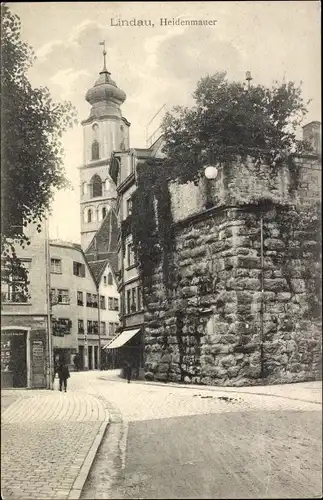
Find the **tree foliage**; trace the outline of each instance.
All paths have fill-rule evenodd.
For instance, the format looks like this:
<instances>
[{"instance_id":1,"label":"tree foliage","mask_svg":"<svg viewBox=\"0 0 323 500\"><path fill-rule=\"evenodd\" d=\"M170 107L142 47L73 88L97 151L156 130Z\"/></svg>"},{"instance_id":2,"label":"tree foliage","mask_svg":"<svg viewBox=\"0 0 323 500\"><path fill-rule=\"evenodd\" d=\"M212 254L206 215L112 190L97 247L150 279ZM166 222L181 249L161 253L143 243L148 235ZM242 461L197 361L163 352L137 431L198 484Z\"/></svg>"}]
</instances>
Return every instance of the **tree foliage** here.
<instances>
[{"instance_id":1,"label":"tree foliage","mask_svg":"<svg viewBox=\"0 0 323 500\"><path fill-rule=\"evenodd\" d=\"M28 78L28 71L35 59L33 51L20 37L21 23L19 17L11 12L7 6L1 5L1 113L2 185L1 189L2 203L2 241L1 254L6 268L18 263L16 252L17 245L29 244L29 240L22 229L30 223L36 223L39 230L53 199L54 190L69 186L63 168L63 150L61 140L63 132L76 121L75 111L70 102L54 103L46 87L33 88Z\"/></svg>"},{"instance_id":2,"label":"tree foliage","mask_svg":"<svg viewBox=\"0 0 323 500\"><path fill-rule=\"evenodd\" d=\"M266 161L273 166L286 160L293 154L303 151L309 145L296 139L296 131L307 112L300 88L292 82L275 84L270 88L260 85L252 86L248 89L245 85L239 82L228 82L225 72L201 78L193 95L196 104L191 108L178 106L166 114L162 126L165 143L164 151L166 155L170 175L184 182L197 180L202 165L217 162L229 161L237 157L252 156L255 160Z\"/></svg>"}]
</instances>

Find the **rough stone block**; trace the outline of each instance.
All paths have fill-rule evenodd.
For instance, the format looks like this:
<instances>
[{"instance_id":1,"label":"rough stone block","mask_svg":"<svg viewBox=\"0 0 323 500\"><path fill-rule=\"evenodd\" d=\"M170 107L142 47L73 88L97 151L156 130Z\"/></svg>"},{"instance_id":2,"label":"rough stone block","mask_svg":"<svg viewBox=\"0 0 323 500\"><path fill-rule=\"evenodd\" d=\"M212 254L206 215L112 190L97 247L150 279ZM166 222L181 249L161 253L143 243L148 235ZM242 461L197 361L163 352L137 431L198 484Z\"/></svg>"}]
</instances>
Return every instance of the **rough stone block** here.
<instances>
[{"instance_id":1,"label":"rough stone block","mask_svg":"<svg viewBox=\"0 0 323 500\"><path fill-rule=\"evenodd\" d=\"M249 268L250 269L255 268L259 268L260 266L260 257L256 256L245 256L239 255L237 259L237 267Z\"/></svg>"},{"instance_id":2,"label":"rough stone block","mask_svg":"<svg viewBox=\"0 0 323 500\"><path fill-rule=\"evenodd\" d=\"M235 366L235 359L233 355L229 355L224 357L220 360L220 361L223 367Z\"/></svg>"},{"instance_id":3,"label":"rough stone block","mask_svg":"<svg viewBox=\"0 0 323 500\"><path fill-rule=\"evenodd\" d=\"M237 312L237 303L235 302L228 302L230 303L225 303L224 307L224 311L227 315L228 312L228 314Z\"/></svg>"},{"instance_id":4,"label":"rough stone block","mask_svg":"<svg viewBox=\"0 0 323 500\"><path fill-rule=\"evenodd\" d=\"M237 377L240 371L240 366L230 366L232 367L228 367L227 371L227 375L231 378L233 378Z\"/></svg>"},{"instance_id":5,"label":"rough stone block","mask_svg":"<svg viewBox=\"0 0 323 500\"><path fill-rule=\"evenodd\" d=\"M225 343L233 344L237 341L237 337L235 335L227 334L222 336L222 341Z\"/></svg>"},{"instance_id":6,"label":"rough stone block","mask_svg":"<svg viewBox=\"0 0 323 500\"><path fill-rule=\"evenodd\" d=\"M264 247L270 250L283 250L285 247L285 243L281 240L277 238L268 238L264 240Z\"/></svg>"},{"instance_id":7,"label":"rough stone block","mask_svg":"<svg viewBox=\"0 0 323 500\"><path fill-rule=\"evenodd\" d=\"M306 288L305 281L302 279L293 278L292 280L291 278L291 285L293 292L298 293L302 293L306 292Z\"/></svg>"},{"instance_id":8,"label":"rough stone block","mask_svg":"<svg viewBox=\"0 0 323 500\"><path fill-rule=\"evenodd\" d=\"M264 279L264 286L265 290L270 291L277 292L281 292L287 290L288 290L288 285L286 279L282 278L277 278L273 279Z\"/></svg>"},{"instance_id":9,"label":"rough stone block","mask_svg":"<svg viewBox=\"0 0 323 500\"><path fill-rule=\"evenodd\" d=\"M277 293L277 300L280 301L288 301L290 300L292 296L290 292L281 292Z\"/></svg>"},{"instance_id":10,"label":"rough stone block","mask_svg":"<svg viewBox=\"0 0 323 500\"><path fill-rule=\"evenodd\" d=\"M168 375L167 373L163 373L157 372L155 375L155 379L159 381L166 382L168 381Z\"/></svg>"}]
</instances>

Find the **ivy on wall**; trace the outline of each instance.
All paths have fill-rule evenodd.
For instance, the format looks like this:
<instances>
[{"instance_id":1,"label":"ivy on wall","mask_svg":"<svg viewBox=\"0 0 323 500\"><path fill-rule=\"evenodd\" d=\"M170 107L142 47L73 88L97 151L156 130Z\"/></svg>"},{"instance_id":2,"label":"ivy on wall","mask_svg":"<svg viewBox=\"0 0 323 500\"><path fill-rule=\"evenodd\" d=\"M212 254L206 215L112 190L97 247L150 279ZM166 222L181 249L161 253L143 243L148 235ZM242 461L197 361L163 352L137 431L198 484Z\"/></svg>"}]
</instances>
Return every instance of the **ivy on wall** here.
<instances>
[{"instance_id":1,"label":"ivy on wall","mask_svg":"<svg viewBox=\"0 0 323 500\"><path fill-rule=\"evenodd\" d=\"M131 233L132 234L134 250L139 264L139 268L143 285L150 289L152 285L152 276L158 264L162 264L163 280L166 286L171 278L170 265L170 259L173 242L172 220L170 194L169 195L168 184L163 166L163 161L151 159L137 165L137 188L135 192L132 196L132 213L130 217L123 222L122 229L124 236Z\"/></svg>"}]
</instances>

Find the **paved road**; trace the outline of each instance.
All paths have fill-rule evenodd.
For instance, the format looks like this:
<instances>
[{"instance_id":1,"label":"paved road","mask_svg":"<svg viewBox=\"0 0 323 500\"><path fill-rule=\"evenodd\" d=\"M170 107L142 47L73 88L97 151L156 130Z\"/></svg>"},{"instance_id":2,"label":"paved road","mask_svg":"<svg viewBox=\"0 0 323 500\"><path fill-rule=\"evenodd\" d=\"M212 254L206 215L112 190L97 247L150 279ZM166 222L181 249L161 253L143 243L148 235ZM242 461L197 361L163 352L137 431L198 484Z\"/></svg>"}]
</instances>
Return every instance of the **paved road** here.
<instances>
[{"instance_id":1,"label":"paved road","mask_svg":"<svg viewBox=\"0 0 323 500\"><path fill-rule=\"evenodd\" d=\"M125 469L113 487L111 498L132 499L231 498L312 498L319 495L322 487L321 478L319 414L288 412L243 412L225 413L174 418L130 423L129 427Z\"/></svg>"},{"instance_id":2,"label":"paved road","mask_svg":"<svg viewBox=\"0 0 323 500\"><path fill-rule=\"evenodd\" d=\"M321 460L322 456L321 413L321 383L295 384L284 386L241 388L178 387L174 384L158 385L136 381L128 384L117 376L116 372L72 373L67 394L49 391L4 391L2 414L2 486L4 498L19 499L78 498L80 494L82 499L136 498L226 498L321 497ZM107 419L107 409L111 420L82 492L87 473L84 464L88 462L89 453Z\"/></svg>"},{"instance_id":3,"label":"paved road","mask_svg":"<svg viewBox=\"0 0 323 500\"><path fill-rule=\"evenodd\" d=\"M6 407L1 416L1 481L2 495L4 499L47 499L51 498L62 499L68 498L70 494L75 494L76 482L83 484L86 477L82 478L88 459L88 454L107 422L107 414L103 403L95 397L75 392L62 393L44 390L19 390L9 391L5 390L2 399Z\"/></svg>"},{"instance_id":4,"label":"paved road","mask_svg":"<svg viewBox=\"0 0 323 500\"><path fill-rule=\"evenodd\" d=\"M306 498L321 497L322 483L321 383L294 384L282 386L231 389L227 388L176 387L172 385L159 386L140 382L126 383L113 372L87 373L73 374L71 384L73 391L86 390L110 401L109 409L113 414L112 422L100 448L82 493L82 499L116 498L278 498L287 497Z\"/></svg>"}]
</instances>

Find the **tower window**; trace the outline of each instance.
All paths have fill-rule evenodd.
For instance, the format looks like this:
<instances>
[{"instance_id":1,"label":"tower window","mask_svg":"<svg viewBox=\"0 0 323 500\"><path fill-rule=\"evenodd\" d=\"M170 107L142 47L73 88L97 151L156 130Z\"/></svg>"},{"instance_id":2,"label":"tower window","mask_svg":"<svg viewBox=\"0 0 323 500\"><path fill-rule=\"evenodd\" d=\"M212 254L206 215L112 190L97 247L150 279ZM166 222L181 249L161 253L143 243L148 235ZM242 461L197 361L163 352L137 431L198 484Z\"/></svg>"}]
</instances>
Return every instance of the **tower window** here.
<instances>
[{"instance_id":1,"label":"tower window","mask_svg":"<svg viewBox=\"0 0 323 500\"><path fill-rule=\"evenodd\" d=\"M92 209L88 209L87 214L87 222L92 222Z\"/></svg>"},{"instance_id":2,"label":"tower window","mask_svg":"<svg viewBox=\"0 0 323 500\"><path fill-rule=\"evenodd\" d=\"M94 140L92 144L92 160L98 160L100 157L100 150L98 141Z\"/></svg>"},{"instance_id":3,"label":"tower window","mask_svg":"<svg viewBox=\"0 0 323 500\"><path fill-rule=\"evenodd\" d=\"M101 179L99 175L95 174L92 178L91 182L92 188L92 197L98 197L102 196L102 183Z\"/></svg>"},{"instance_id":4,"label":"tower window","mask_svg":"<svg viewBox=\"0 0 323 500\"><path fill-rule=\"evenodd\" d=\"M103 207L102 210L102 218L103 220L106 216L106 207Z\"/></svg>"}]
</instances>

